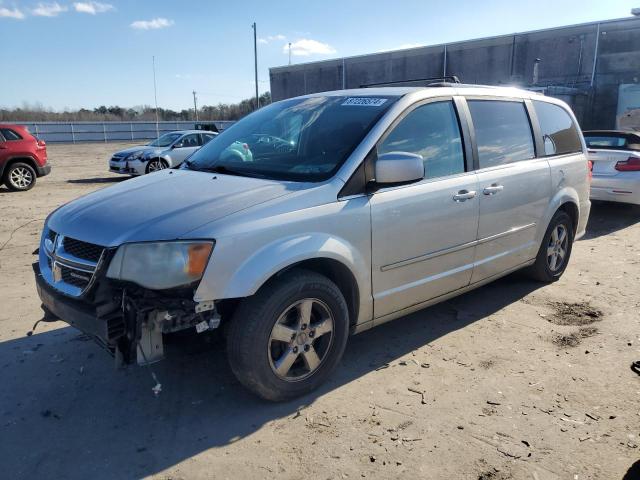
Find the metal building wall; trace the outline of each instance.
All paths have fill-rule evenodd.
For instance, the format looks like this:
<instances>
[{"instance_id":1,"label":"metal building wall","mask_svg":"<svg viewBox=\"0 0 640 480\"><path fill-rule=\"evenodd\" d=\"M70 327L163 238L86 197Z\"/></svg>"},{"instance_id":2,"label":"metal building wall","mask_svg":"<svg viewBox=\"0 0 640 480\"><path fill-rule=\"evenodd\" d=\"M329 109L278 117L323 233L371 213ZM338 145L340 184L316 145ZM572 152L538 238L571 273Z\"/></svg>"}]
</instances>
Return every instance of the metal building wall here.
<instances>
[{"instance_id":1,"label":"metal building wall","mask_svg":"<svg viewBox=\"0 0 640 480\"><path fill-rule=\"evenodd\" d=\"M618 86L623 83L638 83L640 75L640 18L632 17L625 19L598 22L432 46L274 68L270 69L271 92L274 101L308 93L359 87L366 84L402 81L456 74L462 82L495 85L514 85L541 90L550 95L557 95L561 90L563 99L571 104L584 128L613 128L615 123ZM539 58L537 79L534 79L535 60Z\"/></svg>"}]
</instances>

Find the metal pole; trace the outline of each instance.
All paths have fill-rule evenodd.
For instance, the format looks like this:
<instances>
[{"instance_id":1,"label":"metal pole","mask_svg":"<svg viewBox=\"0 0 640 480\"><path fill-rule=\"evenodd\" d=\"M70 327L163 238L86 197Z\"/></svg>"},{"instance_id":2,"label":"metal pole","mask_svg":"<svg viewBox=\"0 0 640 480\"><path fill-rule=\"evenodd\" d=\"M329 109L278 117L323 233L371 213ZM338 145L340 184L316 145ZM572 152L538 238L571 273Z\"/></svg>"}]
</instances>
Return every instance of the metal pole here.
<instances>
[{"instance_id":1,"label":"metal pole","mask_svg":"<svg viewBox=\"0 0 640 480\"><path fill-rule=\"evenodd\" d=\"M194 107L195 117L196 123L198 120L198 113L196 92L195 90L191 93L193 93Z\"/></svg>"},{"instance_id":2,"label":"metal pole","mask_svg":"<svg viewBox=\"0 0 640 480\"><path fill-rule=\"evenodd\" d=\"M447 46L445 43L444 47L443 58L443 80L445 80L447 75Z\"/></svg>"},{"instance_id":3,"label":"metal pole","mask_svg":"<svg viewBox=\"0 0 640 480\"><path fill-rule=\"evenodd\" d=\"M597 26L596 39L594 53L593 65L591 79L590 86L593 87L596 73L597 58L599 45L600 29L600 23L598 23Z\"/></svg>"},{"instance_id":4,"label":"metal pole","mask_svg":"<svg viewBox=\"0 0 640 480\"><path fill-rule=\"evenodd\" d=\"M258 79L258 72L257 49L257 29L255 21L252 25L254 36L254 59L255 81L255 85L256 105L256 109L260 109L259 102Z\"/></svg>"},{"instance_id":5,"label":"metal pole","mask_svg":"<svg viewBox=\"0 0 640 480\"><path fill-rule=\"evenodd\" d=\"M288 44L289 53L288 51L289 55L289 60L288 64L291 65L291 48L292 44L290 41Z\"/></svg>"},{"instance_id":6,"label":"metal pole","mask_svg":"<svg viewBox=\"0 0 640 480\"><path fill-rule=\"evenodd\" d=\"M155 62L155 56L152 56L153 70L154 93L155 107L156 129L156 138L160 137L159 136L159 123L158 112L157 91L156 79Z\"/></svg>"}]
</instances>

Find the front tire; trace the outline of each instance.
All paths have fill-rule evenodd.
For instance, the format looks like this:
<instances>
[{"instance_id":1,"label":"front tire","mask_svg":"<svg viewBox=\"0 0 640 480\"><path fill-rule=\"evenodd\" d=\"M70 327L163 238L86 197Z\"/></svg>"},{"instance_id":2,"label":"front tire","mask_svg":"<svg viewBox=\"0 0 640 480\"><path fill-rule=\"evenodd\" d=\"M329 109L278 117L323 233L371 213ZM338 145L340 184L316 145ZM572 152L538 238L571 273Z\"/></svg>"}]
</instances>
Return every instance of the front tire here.
<instances>
[{"instance_id":1,"label":"front tire","mask_svg":"<svg viewBox=\"0 0 640 480\"><path fill-rule=\"evenodd\" d=\"M555 282L562 276L568 264L572 249L574 237L574 228L572 219L565 211L557 211L551 220L545 234L534 264L529 269L530 276L536 280L547 283Z\"/></svg>"},{"instance_id":2,"label":"front tire","mask_svg":"<svg viewBox=\"0 0 640 480\"><path fill-rule=\"evenodd\" d=\"M275 401L287 400L310 392L322 384L338 365L345 349L349 328L349 316L346 301L337 286L327 278L314 272L303 270L294 270L262 287L255 295L242 301L231 320L227 340L228 359L233 372L243 386L264 399Z\"/></svg>"},{"instance_id":3,"label":"front tire","mask_svg":"<svg viewBox=\"0 0 640 480\"><path fill-rule=\"evenodd\" d=\"M28 163L17 162L9 166L5 173L5 177L4 182L8 189L12 191L29 191L36 183L36 172Z\"/></svg>"},{"instance_id":4,"label":"front tire","mask_svg":"<svg viewBox=\"0 0 640 480\"><path fill-rule=\"evenodd\" d=\"M169 168L169 167L168 163L164 160L160 159L153 159L148 162L146 169L146 174L161 170Z\"/></svg>"}]
</instances>

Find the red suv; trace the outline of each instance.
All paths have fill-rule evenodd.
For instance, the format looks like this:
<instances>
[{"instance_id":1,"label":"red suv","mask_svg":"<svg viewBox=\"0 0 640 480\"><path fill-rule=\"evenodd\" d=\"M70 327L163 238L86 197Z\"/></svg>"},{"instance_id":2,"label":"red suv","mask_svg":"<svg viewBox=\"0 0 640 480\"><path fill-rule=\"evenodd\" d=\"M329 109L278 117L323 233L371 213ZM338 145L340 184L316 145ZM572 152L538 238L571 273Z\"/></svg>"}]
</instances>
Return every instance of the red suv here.
<instances>
[{"instance_id":1,"label":"red suv","mask_svg":"<svg viewBox=\"0 0 640 480\"><path fill-rule=\"evenodd\" d=\"M11 191L25 191L30 189L35 185L37 177L44 176L50 173L51 167L47 163L47 154L45 142L32 136L25 127L17 125L0 123L0 178Z\"/></svg>"}]
</instances>

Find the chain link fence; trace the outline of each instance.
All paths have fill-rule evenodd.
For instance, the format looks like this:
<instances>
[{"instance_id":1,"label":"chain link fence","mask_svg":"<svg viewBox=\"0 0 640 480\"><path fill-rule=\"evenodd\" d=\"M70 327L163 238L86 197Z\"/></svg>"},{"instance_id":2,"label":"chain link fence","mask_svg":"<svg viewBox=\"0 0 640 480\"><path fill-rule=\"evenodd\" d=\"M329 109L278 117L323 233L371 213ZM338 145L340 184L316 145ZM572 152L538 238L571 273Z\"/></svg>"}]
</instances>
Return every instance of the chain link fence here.
<instances>
[{"instance_id":1,"label":"chain link fence","mask_svg":"<svg viewBox=\"0 0 640 480\"><path fill-rule=\"evenodd\" d=\"M182 121L142 122L133 122L14 122L20 125L26 126L32 134L48 143L112 142L139 141L151 140L162 134L177 130L188 130L196 128L196 124L200 124L200 129L206 129L201 125L214 125L219 132L235 122L231 121L208 121L204 122Z\"/></svg>"}]
</instances>

